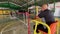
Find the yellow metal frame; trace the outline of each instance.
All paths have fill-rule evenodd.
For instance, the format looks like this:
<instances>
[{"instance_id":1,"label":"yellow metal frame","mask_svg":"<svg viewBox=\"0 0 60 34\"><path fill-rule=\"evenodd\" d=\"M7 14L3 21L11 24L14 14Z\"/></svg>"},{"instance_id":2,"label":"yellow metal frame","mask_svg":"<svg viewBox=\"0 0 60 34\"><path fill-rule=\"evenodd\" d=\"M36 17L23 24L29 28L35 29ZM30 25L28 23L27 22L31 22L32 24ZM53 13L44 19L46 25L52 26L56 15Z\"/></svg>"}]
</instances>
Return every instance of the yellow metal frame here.
<instances>
[{"instance_id":1,"label":"yellow metal frame","mask_svg":"<svg viewBox=\"0 0 60 34\"><path fill-rule=\"evenodd\" d=\"M48 29L48 34L52 33L50 32L50 28L47 24L40 22L36 20L34 20L32 21L36 23L35 26L34 34L38 34L36 33L37 25L40 24L41 24L47 27Z\"/></svg>"},{"instance_id":2,"label":"yellow metal frame","mask_svg":"<svg viewBox=\"0 0 60 34\"><path fill-rule=\"evenodd\" d=\"M36 6L36 17L38 14L38 6Z\"/></svg>"},{"instance_id":3,"label":"yellow metal frame","mask_svg":"<svg viewBox=\"0 0 60 34\"><path fill-rule=\"evenodd\" d=\"M60 22L58 18L55 19L58 21L57 24L57 33L55 34L59 34L59 30L60 24L59 26Z\"/></svg>"},{"instance_id":4,"label":"yellow metal frame","mask_svg":"<svg viewBox=\"0 0 60 34\"><path fill-rule=\"evenodd\" d=\"M31 21L35 23L35 27L34 34L42 34L40 33L42 32L36 33L37 25L40 24L41 24L47 27L48 29L48 34L51 34L50 28L47 24L42 22L41 20L38 19L34 20ZM57 29L56 34L59 34L59 26L60 28L59 24L59 20L56 21L58 21L57 24Z\"/></svg>"}]
</instances>

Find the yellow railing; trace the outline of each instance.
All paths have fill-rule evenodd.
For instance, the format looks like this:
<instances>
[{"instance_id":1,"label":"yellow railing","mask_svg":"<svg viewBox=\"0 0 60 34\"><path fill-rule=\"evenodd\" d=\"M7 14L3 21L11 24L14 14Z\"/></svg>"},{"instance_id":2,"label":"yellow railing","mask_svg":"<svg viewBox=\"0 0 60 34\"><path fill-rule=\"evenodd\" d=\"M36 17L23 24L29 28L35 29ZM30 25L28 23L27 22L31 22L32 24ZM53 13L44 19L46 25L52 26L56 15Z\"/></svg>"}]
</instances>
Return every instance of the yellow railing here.
<instances>
[{"instance_id":1,"label":"yellow railing","mask_svg":"<svg viewBox=\"0 0 60 34\"><path fill-rule=\"evenodd\" d=\"M34 34L38 34L36 33L37 25L40 24L41 24L47 27L48 29L48 34L52 33L50 32L50 28L47 24L40 22L36 20L31 20L36 23L35 26Z\"/></svg>"},{"instance_id":2,"label":"yellow railing","mask_svg":"<svg viewBox=\"0 0 60 34\"><path fill-rule=\"evenodd\" d=\"M60 22L59 18L54 18L58 21L57 24L57 33L55 34L59 34Z\"/></svg>"}]
</instances>

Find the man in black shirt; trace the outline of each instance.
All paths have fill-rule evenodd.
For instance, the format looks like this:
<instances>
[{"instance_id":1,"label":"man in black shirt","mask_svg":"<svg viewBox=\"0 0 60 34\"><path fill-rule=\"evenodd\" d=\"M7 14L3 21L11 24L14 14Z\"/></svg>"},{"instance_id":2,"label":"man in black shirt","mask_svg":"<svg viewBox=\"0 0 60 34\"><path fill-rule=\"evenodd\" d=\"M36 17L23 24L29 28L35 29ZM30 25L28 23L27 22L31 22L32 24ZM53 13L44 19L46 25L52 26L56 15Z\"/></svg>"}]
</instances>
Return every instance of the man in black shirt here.
<instances>
[{"instance_id":1,"label":"man in black shirt","mask_svg":"<svg viewBox=\"0 0 60 34\"><path fill-rule=\"evenodd\" d=\"M51 34L54 34L54 32L52 33L52 27L53 27L53 30L55 30L56 29L56 23L55 23L55 19L53 13L48 9L48 5L47 4L43 4L42 7L41 11L38 16L39 18L44 18L47 25L50 26L50 29L51 29ZM44 28L44 26L42 24L40 24L37 26L37 29L36 32L38 33L39 31L43 31L44 32L44 34L47 34L48 33L48 29L47 28ZM53 26L51 27L51 26ZM52 25L53 24L53 25Z\"/></svg>"}]
</instances>

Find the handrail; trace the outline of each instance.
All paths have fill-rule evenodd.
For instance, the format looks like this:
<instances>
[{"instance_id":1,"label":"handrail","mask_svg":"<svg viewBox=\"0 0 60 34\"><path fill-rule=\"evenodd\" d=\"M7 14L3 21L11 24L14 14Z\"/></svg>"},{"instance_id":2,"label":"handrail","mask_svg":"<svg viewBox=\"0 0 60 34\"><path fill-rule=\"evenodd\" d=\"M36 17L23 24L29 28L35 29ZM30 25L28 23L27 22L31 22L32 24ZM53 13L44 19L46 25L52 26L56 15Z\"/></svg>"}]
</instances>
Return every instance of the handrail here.
<instances>
[{"instance_id":1,"label":"handrail","mask_svg":"<svg viewBox=\"0 0 60 34\"><path fill-rule=\"evenodd\" d=\"M50 28L47 24L40 22L36 20L31 20L36 23L35 30L34 29L34 34L38 34L36 33L37 25L40 24L41 24L47 27L48 29L48 34L52 33L50 32Z\"/></svg>"}]
</instances>

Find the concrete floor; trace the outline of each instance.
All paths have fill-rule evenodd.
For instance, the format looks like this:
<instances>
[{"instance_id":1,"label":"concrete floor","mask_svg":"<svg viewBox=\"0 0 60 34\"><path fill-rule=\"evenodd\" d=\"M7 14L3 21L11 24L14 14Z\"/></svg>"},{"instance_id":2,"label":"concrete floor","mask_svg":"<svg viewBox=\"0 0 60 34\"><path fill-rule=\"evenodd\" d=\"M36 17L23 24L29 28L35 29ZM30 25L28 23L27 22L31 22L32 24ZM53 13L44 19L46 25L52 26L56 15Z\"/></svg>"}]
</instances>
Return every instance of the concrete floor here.
<instances>
[{"instance_id":1,"label":"concrete floor","mask_svg":"<svg viewBox=\"0 0 60 34\"><path fill-rule=\"evenodd\" d=\"M1 34L1 32L3 29L3 33L2 34L27 34L28 32L27 33L27 28L26 24L22 23L23 21L22 22L18 19L10 19L10 17L11 16L7 15L2 16L4 15L0 15L0 34Z\"/></svg>"},{"instance_id":2,"label":"concrete floor","mask_svg":"<svg viewBox=\"0 0 60 34\"><path fill-rule=\"evenodd\" d=\"M25 23L23 20L20 19L11 19L9 15L5 15L3 16L3 15L0 15L0 33L2 29L4 29L2 34L28 34L28 28L27 28L27 25L26 25L27 23ZM30 23L31 34L33 34L33 25L34 25L34 23ZM59 20L60 21L60 20ZM24 23L23 23L24 22ZM59 22L60 23L60 22ZM6 27L6 28L5 28ZM5 28L5 29L4 28ZM60 30L59 30L60 31ZM1 34L1 33L0 34Z\"/></svg>"}]
</instances>

